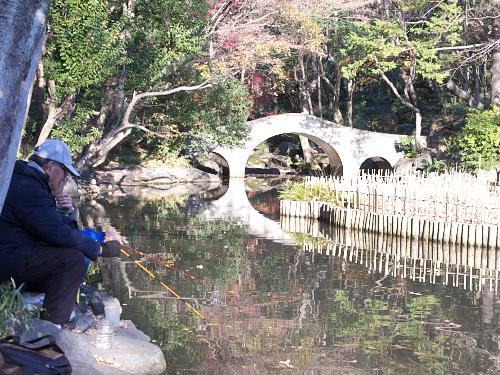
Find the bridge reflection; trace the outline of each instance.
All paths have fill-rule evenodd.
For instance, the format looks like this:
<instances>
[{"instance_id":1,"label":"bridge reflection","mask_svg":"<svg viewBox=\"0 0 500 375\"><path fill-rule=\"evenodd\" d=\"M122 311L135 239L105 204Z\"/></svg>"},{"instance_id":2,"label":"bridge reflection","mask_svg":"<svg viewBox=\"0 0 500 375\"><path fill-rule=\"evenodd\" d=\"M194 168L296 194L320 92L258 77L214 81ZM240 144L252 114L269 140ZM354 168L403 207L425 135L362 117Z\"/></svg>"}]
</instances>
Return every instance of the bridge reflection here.
<instances>
[{"instance_id":1,"label":"bridge reflection","mask_svg":"<svg viewBox=\"0 0 500 375\"><path fill-rule=\"evenodd\" d=\"M293 242L291 236L281 228L279 223L266 217L254 208L249 201L246 192L244 179L235 178L229 180L229 186L225 194L218 199L213 201L197 213L197 216L208 218L231 218L248 227L248 232L253 235L263 238L267 238L277 242L290 244Z\"/></svg>"}]
</instances>

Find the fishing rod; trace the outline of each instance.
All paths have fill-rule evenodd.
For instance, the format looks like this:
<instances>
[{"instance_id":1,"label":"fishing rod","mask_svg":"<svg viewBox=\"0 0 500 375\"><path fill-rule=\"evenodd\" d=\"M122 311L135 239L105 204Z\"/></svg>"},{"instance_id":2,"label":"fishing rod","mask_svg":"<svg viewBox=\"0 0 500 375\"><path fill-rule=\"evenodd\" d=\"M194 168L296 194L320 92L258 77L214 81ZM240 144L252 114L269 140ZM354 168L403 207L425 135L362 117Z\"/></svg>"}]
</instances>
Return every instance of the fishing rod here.
<instances>
[{"instance_id":1,"label":"fishing rod","mask_svg":"<svg viewBox=\"0 0 500 375\"><path fill-rule=\"evenodd\" d=\"M157 264L157 265L179 272L183 276L190 279L201 283L206 286L212 285L207 281L203 279L190 274L186 271L180 269L174 266L168 265L168 264L157 259L152 256L132 247L125 245L124 247L126 250L142 256L146 258L147 260Z\"/></svg>"},{"instance_id":2,"label":"fishing rod","mask_svg":"<svg viewBox=\"0 0 500 375\"><path fill-rule=\"evenodd\" d=\"M187 272L173 266L167 264L155 258L150 255L128 245L122 245L126 250L140 255L147 258L148 261L151 261L159 265L173 270L180 273L183 276L199 282L207 286L211 285L209 282L201 278L191 275ZM105 240L105 232L96 230L89 228L80 231L81 233L97 242L101 245Z\"/></svg>"},{"instance_id":3,"label":"fishing rod","mask_svg":"<svg viewBox=\"0 0 500 375\"><path fill-rule=\"evenodd\" d=\"M138 261L132 260L135 265L146 273L151 277L156 280L170 293L177 299L181 301L197 316L203 320L205 320L205 317L189 303L186 301L165 283ZM88 237L92 239L101 245L105 240L105 233L101 231L97 231L90 228L88 228L81 231L81 233ZM128 257L131 257L130 254L125 251L124 248L130 251L141 254L143 256L148 256L141 252L126 245L121 245L120 249L121 253ZM165 267L169 265L164 264ZM197 278L191 277L195 279Z\"/></svg>"},{"instance_id":4,"label":"fishing rod","mask_svg":"<svg viewBox=\"0 0 500 375\"><path fill-rule=\"evenodd\" d=\"M165 283L138 261L136 260L132 260L135 266L136 266L142 270L146 273L152 278L157 280L160 284L162 286L177 299L181 301L198 317L203 320L205 320L204 315L194 308L190 303L186 301L172 289ZM132 256L126 252L122 247L121 249L121 253L130 258Z\"/></svg>"}]
</instances>

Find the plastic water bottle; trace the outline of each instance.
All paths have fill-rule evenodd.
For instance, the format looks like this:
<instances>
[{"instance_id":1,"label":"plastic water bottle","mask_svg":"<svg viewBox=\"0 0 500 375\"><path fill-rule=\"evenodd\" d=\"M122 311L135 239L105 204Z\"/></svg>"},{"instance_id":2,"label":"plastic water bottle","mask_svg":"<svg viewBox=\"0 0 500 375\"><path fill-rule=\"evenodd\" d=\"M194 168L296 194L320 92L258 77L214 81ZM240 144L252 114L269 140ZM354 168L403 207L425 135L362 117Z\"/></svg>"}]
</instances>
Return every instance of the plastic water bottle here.
<instances>
[{"instance_id":1,"label":"plastic water bottle","mask_svg":"<svg viewBox=\"0 0 500 375\"><path fill-rule=\"evenodd\" d=\"M96 342L95 344L98 349L110 349L112 346L113 329L109 321L103 318L99 323L96 336Z\"/></svg>"},{"instance_id":2,"label":"plastic water bottle","mask_svg":"<svg viewBox=\"0 0 500 375\"><path fill-rule=\"evenodd\" d=\"M117 298L111 297L112 298L107 298L103 300L104 308L105 312L104 319L108 321L110 325L112 330L116 330L118 328L120 321L120 316L122 309L119 302Z\"/></svg>"}]
</instances>

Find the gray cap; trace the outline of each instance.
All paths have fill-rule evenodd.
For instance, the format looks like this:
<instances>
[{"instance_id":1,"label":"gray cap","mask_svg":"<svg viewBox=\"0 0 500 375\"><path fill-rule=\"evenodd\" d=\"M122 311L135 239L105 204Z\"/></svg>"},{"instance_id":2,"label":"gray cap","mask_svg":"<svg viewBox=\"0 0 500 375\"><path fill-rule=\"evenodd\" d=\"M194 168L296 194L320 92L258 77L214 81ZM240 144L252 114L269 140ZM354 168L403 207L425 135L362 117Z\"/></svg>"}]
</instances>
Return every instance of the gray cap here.
<instances>
[{"instance_id":1,"label":"gray cap","mask_svg":"<svg viewBox=\"0 0 500 375\"><path fill-rule=\"evenodd\" d=\"M79 177L80 175L77 170L73 167L72 163L72 159L70 151L66 144L60 140L56 139L51 139L45 141L39 145L34 149L34 154L42 158L58 162L58 163L63 164L72 175Z\"/></svg>"}]
</instances>

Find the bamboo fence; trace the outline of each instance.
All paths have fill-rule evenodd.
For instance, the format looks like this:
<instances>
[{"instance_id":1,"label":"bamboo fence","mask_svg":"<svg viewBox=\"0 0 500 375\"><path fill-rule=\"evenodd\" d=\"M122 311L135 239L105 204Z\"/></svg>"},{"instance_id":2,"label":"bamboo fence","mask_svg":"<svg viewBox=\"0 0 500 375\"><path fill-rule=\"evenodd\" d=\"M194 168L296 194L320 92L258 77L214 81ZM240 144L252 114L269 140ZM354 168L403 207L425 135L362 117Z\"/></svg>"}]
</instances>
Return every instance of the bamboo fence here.
<instances>
[{"instance_id":1,"label":"bamboo fence","mask_svg":"<svg viewBox=\"0 0 500 375\"><path fill-rule=\"evenodd\" d=\"M455 172L448 174L423 174L401 175L362 174L354 178L316 177L309 177L305 180L305 184L314 185L318 184L328 187L335 196L335 200L339 206L378 214L413 217L436 221L473 224L500 225L500 186L483 175L474 175Z\"/></svg>"}]
</instances>

